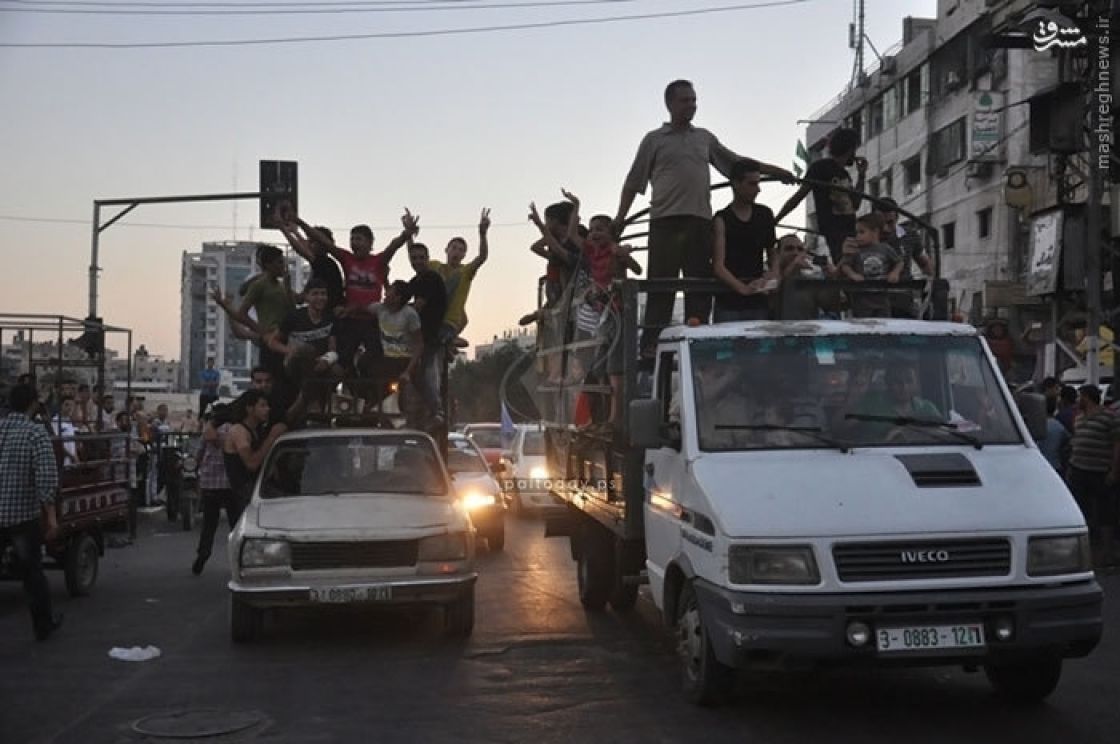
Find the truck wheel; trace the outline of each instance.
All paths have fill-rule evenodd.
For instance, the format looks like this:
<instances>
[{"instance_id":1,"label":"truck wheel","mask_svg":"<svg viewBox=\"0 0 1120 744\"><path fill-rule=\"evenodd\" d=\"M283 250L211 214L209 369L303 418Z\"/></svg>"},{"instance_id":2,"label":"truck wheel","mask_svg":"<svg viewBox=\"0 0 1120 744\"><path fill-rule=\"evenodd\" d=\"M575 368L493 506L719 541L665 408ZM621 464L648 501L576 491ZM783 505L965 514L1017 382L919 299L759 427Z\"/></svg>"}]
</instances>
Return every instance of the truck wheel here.
<instances>
[{"instance_id":1,"label":"truck wheel","mask_svg":"<svg viewBox=\"0 0 1120 744\"><path fill-rule=\"evenodd\" d=\"M1035 659L1013 663L985 665L985 672L989 681L999 696L1017 704L1039 704L1052 693L1059 683L1062 669L1062 659L1057 657L1042 657Z\"/></svg>"},{"instance_id":2,"label":"truck wheel","mask_svg":"<svg viewBox=\"0 0 1120 744\"><path fill-rule=\"evenodd\" d=\"M591 525L581 530L579 556L577 566L577 573L580 601L585 609L597 612L603 610L611 594L614 582L613 557L612 543L608 534L596 525Z\"/></svg>"},{"instance_id":3,"label":"truck wheel","mask_svg":"<svg viewBox=\"0 0 1120 744\"><path fill-rule=\"evenodd\" d=\"M458 639L465 639L471 636L473 631L475 614L475 598L474 587L454 602L445 607L445 632L448 637Z\"/></svg>"},{"instance_id":4,"label":"truck wheel","mask_svg":"<svg viewBox=\"0 0 1120 744\"><path fill-rule=\"evenodd\" d=\"M230 629L232 642L241 643L252 641L259 633L262 623L262 611L244 602L231 593L229 605L230 613Z\"/></svg>"},{"instance_id":5,"label":"truck wheel","mask_svg":"<svg viewBox=\"0 0 1120 744\"><path fill-rule=\"evenodd\" d=\"M95 584L98 576L100 550L94 538L87 533L82 533L72 541L65 553L64 564L65 583L70 596L75 597L88 595Z\"/></svg>"},{"instance_id":6,"label":"truck wheel","mask_svg":"<svg viewBox=\"0 0 1120 744\"><path fill-rule=\"evenodd\" d=\"M699 603L691 582L686 582L681 592L677 622L678 653L682 667L682 689L685 699L691 703L703 706L713 706L724 702L730 693L734 683L734 671L716 659L705 624L702 619Z\"/></svg>"},{"instance_id":7,"label":"truck wheel","mask_svg":"<svg viewBox=\"0 0 1120 744\"><path fill-rule=\"evenodd\" d=\"M498 524L497 529L486 535L486 547L493 552L502 552L502 549L505 548L505 522Z\"/></svg>"},{"instance_id":8,"label":"truck wheel","mask_svg":"<svg viewBox=\"0 0 1120 744\"><path fill-rule=\"evenodd\" d=\"M614 584L611 594L608 600L613 610L620 613L625 613L631 611L636 604L639 588L637 584L629 585L623 583L621 575L616 572Z\"/></svg>"}]
</instances>

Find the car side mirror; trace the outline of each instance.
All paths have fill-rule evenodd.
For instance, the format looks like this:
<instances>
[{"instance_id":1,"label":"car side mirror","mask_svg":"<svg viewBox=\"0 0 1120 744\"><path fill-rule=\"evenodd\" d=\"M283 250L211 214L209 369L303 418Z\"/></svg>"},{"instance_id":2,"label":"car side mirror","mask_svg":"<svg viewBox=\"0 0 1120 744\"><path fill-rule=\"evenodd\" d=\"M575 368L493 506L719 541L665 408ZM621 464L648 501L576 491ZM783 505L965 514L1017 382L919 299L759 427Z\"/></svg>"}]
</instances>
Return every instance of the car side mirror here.
<instances>
[{"instance_id":1,"label":"car side mirror","mask_svg":"<svg viewBox=\"0 0 1120 744\"><path fill-rule=\"evenodd\" d=\"M679 424L664 425L662 419L662 402L656 399L638 399L630 402L629 415L629 437L632 446L643 449L658 449L664 447L680 448L681 441Z\"/></svg>"},{"instance_id":2,"label":"car side mirror","mask_svg":"<svg viewBox=\"0 0 1120 744\"><path fill-rule=\"evenodd\" d=\"M1016 395L1016 403L1032 437L1036 442L1045 439L1046 435L1048 415L1046 409L1046 401L1045 396L1035 393L1024 393Z\"/></svg>"}]
</instances>

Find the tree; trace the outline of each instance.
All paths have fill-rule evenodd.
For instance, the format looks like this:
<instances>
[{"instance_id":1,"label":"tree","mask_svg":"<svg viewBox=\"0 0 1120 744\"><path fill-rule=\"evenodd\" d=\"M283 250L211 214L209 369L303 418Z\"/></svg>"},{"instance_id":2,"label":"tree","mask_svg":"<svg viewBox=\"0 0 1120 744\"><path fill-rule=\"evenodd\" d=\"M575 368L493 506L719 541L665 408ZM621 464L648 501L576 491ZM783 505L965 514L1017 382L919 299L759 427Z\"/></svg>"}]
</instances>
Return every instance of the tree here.
<instances>
[{"instance_id":1,"label":"tree","mask_svg":"<svg viewBox=\"0 0 1120 744\"><path fill-rule=\"evenodd\" d=\"M520 363L519 369L511 375L506 391L512 408L526 416L536 416L536 409L519 380L520 371L533 355L533 350L527 351L512 343L499 347L492 353L479 360L456 363L449 372L449 389L452 400L453 418L459 422L500 421L500 389L503 378L512 365Z\"/></svg>"}]
</instances>

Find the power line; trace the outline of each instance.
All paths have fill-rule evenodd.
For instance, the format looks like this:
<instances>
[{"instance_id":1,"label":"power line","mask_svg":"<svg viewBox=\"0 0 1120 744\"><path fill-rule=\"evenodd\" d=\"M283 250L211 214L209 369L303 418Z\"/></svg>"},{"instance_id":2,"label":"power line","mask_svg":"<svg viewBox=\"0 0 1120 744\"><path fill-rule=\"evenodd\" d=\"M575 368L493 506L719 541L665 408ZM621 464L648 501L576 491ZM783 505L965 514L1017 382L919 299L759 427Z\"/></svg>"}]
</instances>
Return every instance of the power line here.
<instances>
[{"instance_id":1,"label":"power line","mask_svg":"<svg viewBox=\"0 0 1120 744\"><path fill-rule=\"evenodd\" d=\"M122 2L111 2L91 0L0 0L4 3L37 7L48 6L118 7L122 8L133 7L209 7L213 8L236 7L308 7L331 6L414 6L445 4L469 4L481 0L343 0L322 2L306 1L288 2L284 1L272 2L248 2L244 1L224 2L147 2L140 0L126 0Z\"/></svg>"},{"instance_id":2,"label":"power line","mask_svg":"<svg viewBox=\"0 0 1120 744\"><path fill-rule=\"evenodd\" d=\"M305 7L297 7L293 4L282 7L263 7L244 8L229 4L223 10L206 8L150 9L145 3L143 8L121 5L110 8L76 7L0 7L0 13L20 13L74 15L183 16L231 16L380 13L459 11L467 10L548 8L570 6L587 6L639 2L643 0L562 0L519 2L486 2L478 0L468 0L471 4L447 4L449 0L435 0L441 4L416 4L388 6L366 3L356 3L343 7Z\"/></svg>"},{"instance_id":3,"label":"power line","mask_svg":"<svg viewBox=\"0 0 1120 744\"><path fill-rule=\"evenodd\" d=\"M580 19L568 19L506 25L375 33L322 36L254 39L162 42L0 42L0 48L76 48L99 49L175 48L190 47L220 47L362 40L446 36L599 24L693 16L802 4L813 0L772 0L768 2L711 7L689 10Z\"/></svg>"},{"instance_id":4,"label":"power line","mask_svg":"<svg viewBox=\"0 0 1120 744\"><path fill-rule=\"evenodd\" d=\"M232 230L231 225L181 224L135 222L130 221L121 221L114 226L195 230ZM33 216L11 215L0 215L0 221L51 224L75 224L89 227L92 222L88 219L39 217ZM470 224L453 224L431 225L423 224L422 228L430 230L466 230L478 227L477 223ZM528 221L518 222L492 223L491 227L531 227ZM399 231L401 225L374 226L370 229L381 231Z\"/></svg>"}]
</instances>

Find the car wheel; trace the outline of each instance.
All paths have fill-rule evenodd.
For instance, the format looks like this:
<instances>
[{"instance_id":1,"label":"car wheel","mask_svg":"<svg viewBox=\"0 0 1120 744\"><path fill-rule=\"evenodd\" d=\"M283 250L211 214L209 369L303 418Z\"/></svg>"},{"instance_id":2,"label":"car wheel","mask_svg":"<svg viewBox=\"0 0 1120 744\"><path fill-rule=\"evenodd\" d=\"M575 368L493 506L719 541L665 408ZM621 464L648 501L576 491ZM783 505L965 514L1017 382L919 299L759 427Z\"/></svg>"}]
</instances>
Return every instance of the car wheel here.
<instances>
[{"instance_id":1,"label":"car wheel","mask_svg":"<svg viewBox=\"0 0 1120 744\"><path fill-rule=\"evenodd\" d=\"M999 696L1014 703L1027 705L1040 703L1054 691L1060 680L1063 662L1059 657L1041 657L1024 661L1002 664L990 664L985 666L985 673L991 685Z\"/></svg>"},{"instance_id":2,"label":"car wheel","mask_svg":"<svg viewBox=\"0 0 1120 744\"><path fill-rule=\"evenodd\" d=\"M597 525L590 525L581 530L579 556L577 564L577 575L580 601L584 608L595 612L602 611L611 594L613 585L613 553L609 534Z\"/></svg>"},{"instance_id":3,"label":"car wheel","mask_svg":"<svg viewBox=\"0 0 1120 744\"><path fill-rule=\"evenodd\" d=\"M473 587L454 602L445 607L445 630L448 637L459 639L464 639L470 637L473 631L475 612L475 596Z\"/></svg>"},{"instance_id":4,"label":"car wheel","mask_svg":"<svg viewBox=\"0 0 1120 744\"><path fill-rule=\"evenodd\" d=\"M505 538L505 531L504 524L500 524L499 526L486 536L488 549L492 552L502 552L504 548Z\"/></svg>"},{"instance_id":5,"label":"car wheel","mask_svg":"<svg viewBox=\"0 0 1120 744\"><path fill-rule=\"evenodd\" d=\"M65 583L69 594L73 597L85 596L89 594L96 582L99 570L100 549L92 536L87 533L83 533L71 541L66 551L64 562Z\"/></svg>"},{"instance_id":6,"label":"car wheel","mask_svg":"<svg viewBox=\"0 0 1120 744\"><path fill-rule=\"evenodd\" d=\"M730 693L734 683L734 671L716 658L702 617L698 600L691 582L685 582L678 604L677 633L677 650L681 665L683 695L688 702L703 706L713 706L722 703Z\"/></svg>"},{"instance_id":7,"label":"car wheel","mask_svg":"<svg viewBox=\"0 0 1120 744\"><path fill-rule=\"evenodd\" d=\"M252 641L259 633L262 625L262 611L249 605L231 593L229 602L230 616L230 629L232 642L239 643Z\"/></svg>"}]
</instances>

